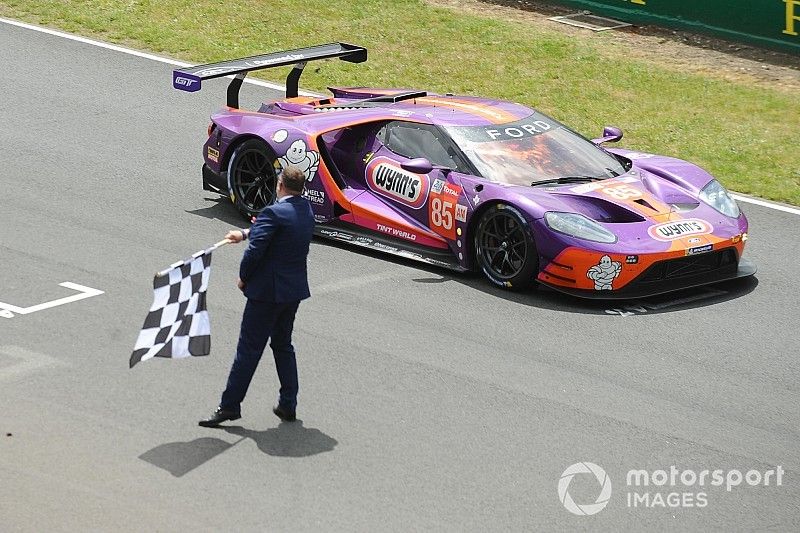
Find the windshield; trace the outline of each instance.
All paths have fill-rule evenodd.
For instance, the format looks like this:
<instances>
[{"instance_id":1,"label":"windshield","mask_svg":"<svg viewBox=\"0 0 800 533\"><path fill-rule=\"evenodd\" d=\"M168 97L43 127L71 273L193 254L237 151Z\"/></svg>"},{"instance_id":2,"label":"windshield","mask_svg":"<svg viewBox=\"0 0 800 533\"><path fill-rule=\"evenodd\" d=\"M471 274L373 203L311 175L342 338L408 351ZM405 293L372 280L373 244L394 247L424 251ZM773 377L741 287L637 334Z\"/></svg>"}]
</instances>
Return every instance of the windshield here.
<instances>
[{"instance_id":1,"label":"windshield","mask_svg":"<svg viewBox=\"0 0 800 533\"><path fill-rule=\"evenodd\" d=\"M445 128L467 157L484 177L493 181L517 185L530 185L535 182L575 176L611 177L623 174L626 170L616 158L551 118L537 112L524 119L515 122L499 125L460 127L449 126Z\"/></svg>"}]
</instances>

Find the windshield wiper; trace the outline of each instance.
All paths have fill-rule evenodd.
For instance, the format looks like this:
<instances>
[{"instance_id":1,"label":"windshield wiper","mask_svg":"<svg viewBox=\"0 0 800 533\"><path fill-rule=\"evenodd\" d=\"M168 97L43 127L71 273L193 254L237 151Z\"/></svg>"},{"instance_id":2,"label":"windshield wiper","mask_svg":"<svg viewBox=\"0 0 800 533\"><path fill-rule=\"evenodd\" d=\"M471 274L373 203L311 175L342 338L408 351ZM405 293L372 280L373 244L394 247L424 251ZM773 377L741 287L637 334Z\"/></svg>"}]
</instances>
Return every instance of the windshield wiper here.
<instances>
[{"instance_id":1,"label":"windshield wiper","mask_svg":"<svg viewBox=\"0 0 800 533\"><path fill-rule=\"evenodd\" d=\"M562 177L540 181L535 181L531 183L531 186L535 186L545 184L562 184L575 183L589 181L595 181L607 179L609 178L605 176L601 177L591 176L566 176Z\"/></svg>"}]
</instances>

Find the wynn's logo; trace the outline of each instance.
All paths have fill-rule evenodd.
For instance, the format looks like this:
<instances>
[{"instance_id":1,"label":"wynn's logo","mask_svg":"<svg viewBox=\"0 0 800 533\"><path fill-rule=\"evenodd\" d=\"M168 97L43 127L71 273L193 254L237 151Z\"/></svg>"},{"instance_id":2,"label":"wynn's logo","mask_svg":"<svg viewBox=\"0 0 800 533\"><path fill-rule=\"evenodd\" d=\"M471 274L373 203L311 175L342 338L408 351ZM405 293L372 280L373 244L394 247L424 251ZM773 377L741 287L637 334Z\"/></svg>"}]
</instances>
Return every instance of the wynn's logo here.
<instances>
[{"instance_id":1,"label":"wynn's logo","mask_svg":"<svg viewBox=\"0 0 800 533\"><path fill-rule=\"evenodd\" d=\"M370 162L366 170L366 182L372 190L379 194L409 206L415 209L421 208L425 203L428 193L428 179L427 175L409 172L400 168L396 162L384 157L378 157Z\"/></svg>"},{"instance_id":2,"label":"wynn's logo","mask_svg":"<svg viewBox=\"0 0 800 533\"><path fill-rule=\"evenodd\" d=\"M688 219L680 221L664 223L652 226L648 230L649 235L653 238L660 241L671 241L691 235L699 235L711 233L714 227L709 223L703 220L697 219Z\"/></svg>"}]
</instances>

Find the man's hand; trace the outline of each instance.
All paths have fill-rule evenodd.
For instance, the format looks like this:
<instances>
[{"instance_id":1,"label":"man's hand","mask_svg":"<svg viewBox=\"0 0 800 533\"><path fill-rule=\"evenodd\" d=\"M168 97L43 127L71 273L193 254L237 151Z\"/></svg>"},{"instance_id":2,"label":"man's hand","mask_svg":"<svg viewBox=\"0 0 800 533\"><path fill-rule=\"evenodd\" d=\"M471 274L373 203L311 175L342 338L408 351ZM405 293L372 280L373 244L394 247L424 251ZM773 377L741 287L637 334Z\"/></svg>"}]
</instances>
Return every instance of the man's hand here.
<instances>
[{"instance_id":1,"label":"man's hand","mask_svg":"<svg viewBox=\"0 0 800 533\"><path fill-rule=\"evenodd\" d=\"M243 230L231 230L225 235L225 239L231 243L238 243L243 241L245 235Z\"/></svg>"},{"instance_id":2,"label":"man's hand","mask_svg":"<svg viewBox=\"0 0 800 533\"><path fill-rule=\"evenodd\" d=\"M238 288L242 291L244 291L245 285L245 283L239 278L237 278L237 284Z\"/></svg>"}]
</instances>

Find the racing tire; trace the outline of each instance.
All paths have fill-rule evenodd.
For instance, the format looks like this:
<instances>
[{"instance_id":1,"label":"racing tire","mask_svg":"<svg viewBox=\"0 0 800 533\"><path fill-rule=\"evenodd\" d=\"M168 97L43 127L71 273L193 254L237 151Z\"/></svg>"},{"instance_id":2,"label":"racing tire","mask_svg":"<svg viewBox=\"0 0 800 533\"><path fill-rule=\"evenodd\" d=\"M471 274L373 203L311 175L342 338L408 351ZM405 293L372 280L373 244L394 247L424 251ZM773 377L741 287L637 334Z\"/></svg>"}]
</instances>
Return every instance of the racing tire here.
<instances>
[{"instance_id":1,"label":"racing tire","mask_svg":"<svg viewBox=\"0 0 800 533\"><path fill-rule=\"evenodd\" d=\"M258 139L249 139L236 147L229 161L227 174L230 199L239 211L249 220L254 216L258 215L262 209L273 203L276 199L277 175L275 167L275 158L268 146Z\"/></svg>"},{"instance_id":2,"label":"racing tire","mask_svg":"<svg viewBox=\"0 0 800 533\"><path fill-rule=\"evenodd\" d=\"M517 290L525 290L535 285L535 277L538 270L538 253L527 222L517 209L507 204L499 203L491 206L483 213L476 227L474 238L474 246L476 261L485 276L494 284L506 289Z\"/></svg>"}]
</instances>

